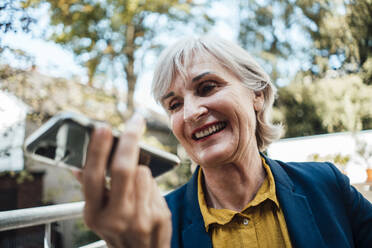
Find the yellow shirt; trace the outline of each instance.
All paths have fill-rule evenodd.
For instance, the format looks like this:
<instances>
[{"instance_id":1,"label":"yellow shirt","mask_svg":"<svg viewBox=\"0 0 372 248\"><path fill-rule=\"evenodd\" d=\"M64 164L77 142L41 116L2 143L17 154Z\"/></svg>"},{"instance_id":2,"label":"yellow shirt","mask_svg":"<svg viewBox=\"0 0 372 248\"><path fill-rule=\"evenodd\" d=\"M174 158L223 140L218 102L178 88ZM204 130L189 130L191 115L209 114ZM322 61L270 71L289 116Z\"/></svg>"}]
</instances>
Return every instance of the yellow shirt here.
<instances>
[{"instance_id":1,"label":"yellow shirt","mask_svg":"<svg viewBox=\"0 0 372 248\"><path fill-rule=\"evenodd\" d=\"M262 157L263 165L267 175L264 181L253 200L240 212L227 209L216 209L207 207L203 191L202 182L202 170L200 169L198 173L198 199L206 230L211 236L213 247L217 248L221 247L225 248L229 247L233 248L246 247L268 247L272 248L279 247L291 247L291 244L283 213L276 196L274 179L270 168Z\"/></svg>"}]
</instances>

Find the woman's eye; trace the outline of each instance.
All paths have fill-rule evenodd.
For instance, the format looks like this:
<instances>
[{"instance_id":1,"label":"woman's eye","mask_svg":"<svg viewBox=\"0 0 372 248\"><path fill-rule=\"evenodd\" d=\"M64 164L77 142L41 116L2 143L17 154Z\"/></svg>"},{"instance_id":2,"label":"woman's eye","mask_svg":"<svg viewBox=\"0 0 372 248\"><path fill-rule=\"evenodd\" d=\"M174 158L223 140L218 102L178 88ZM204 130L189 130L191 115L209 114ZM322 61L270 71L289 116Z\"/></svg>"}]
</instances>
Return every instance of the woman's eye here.
<instances>
[{"instance_id":1,"label":"woman's eye","mask_svg":"<svg viewBox=\"0 0 372 248\"><path fill-rule=\"evenodd\" d=\"M204 82L206 83L202 83L198 89L198 94L202 96L206 95L212 91L217 85L215 82Z\"/></svg>"},{"instance_id":2,"label":"woman's eye","mask_svg":"<svg viewBox=\"0 0 372 248\"><path fill-rule=\"evenodd\" d=\"M177 102L169 104L168 110L171 111L175 110L176 109L180 106L180 102Z\"/></svg>"}]
</instances>

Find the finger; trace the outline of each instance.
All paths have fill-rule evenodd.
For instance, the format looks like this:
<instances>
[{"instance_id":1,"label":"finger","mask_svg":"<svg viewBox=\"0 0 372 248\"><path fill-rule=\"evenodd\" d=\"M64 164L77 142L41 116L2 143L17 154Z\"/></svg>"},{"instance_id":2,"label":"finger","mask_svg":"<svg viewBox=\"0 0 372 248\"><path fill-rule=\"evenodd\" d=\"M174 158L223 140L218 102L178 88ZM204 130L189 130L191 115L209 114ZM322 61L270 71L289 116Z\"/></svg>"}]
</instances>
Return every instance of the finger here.
<instances>
[{"instance_id":1,"label":"finger","mask_svg":"<svg viewBox=\"0 0 372 248\"><path fill-rule=\"evenodd\" d=\"M168 208L168 206L157 184L155 179L153 177L152 180L152 185L151 190L152 188L152 193L151 195L153 196L155 204L158 207L164 207Z\"/></svg>"},{"instance_id":2,"label":"finger","mask_svg":"<svg viewBox=\"0 0 372 248\"><path fill-rule=\"evenodd\" d=\"M83 184L83 173L80 169L74 168L70 168L70 170L72 174L75 178L80 184Z\"/></svg>"},{"instance_id":3,"label":"finger","mask_svg":"<svg viewBox=\"0 0 372 248\"><path fill-rule=\"evenodd\" d=\"M136 168L138 163L139 148L138 146L139 140L144 130L145 125L143 117L138 114L136 114L127 122L125 130L122 134L118 143L112 162L110 169L111 175L111 183L110 202L109 204L114 207L121 208L123 204L133 197L133 188Z\"/></svg>"},{"instance_id":4,"label":"finger","mask_svg":"<svg viewBox=\"0 0 372 248\"><path fill-rule=\"evenodd\" d=\"M152 187L151 178L151 173L147 167L143 166L139 166L136 171L135 184L134 182L135 207L134 214L135 218L133 224L134 229L137 234L137 239L135 242L136 245L133 244L133 247L150 247L151 243L151 237L153 228L156 223L152 223L151 214L152 216L150 204L151 194L151 185Z\"/></svg>"},{"instance_id":5,"label":"finger","mask_svg":"<svg viewBox=\"0 0 372 248\"><path fill-rule=\"evenodd\" d=\"M147 166L140 165L142 166L137 167L135 181L134 185L135 199L135 212L136 220L134 224L134 229L135 227L137 233L140 233L141 242L141 247L151 247L151 242L154 230L158 224L153 212L152 211L152 195L154 186L152 177L151 172Z\"/></svg>"},{"instance_id":6,"label":"finger","mask_svg":"<svg viewBox=\"0 0 372 248\"><path fill-rule=\"evenodd\" d=\"M151 211L157 215L156 225L153 232L152 239L152 247L169 247L171 238L172 231L171 218L171 214L166 202L159 189L155 181L156 180L152 180L152 194L153 198L152 205L153 209Z\"/></svg>"},{"instance_id":7,"label":"finger","mask_svg":"<svg viewBox=\"0 0 372 248\"><path fill-rule=\"evenodd\" d=\"M83 189L86 203L85 205L86 211L93 211L92 215L101 208L103 204L105 185L105 173L107 165L107 161L109 156L112 144L113 139L110 128L106 126L102 126L100 127L96 127L93 132L91 138L88 148L86 163L83 169Z\"/></svg>"},{"instance_id":8,"label":"finger","mask_svg":"<svg viewBox=\"0 0 372 248\"><path fill-rule=\"evenodd\" d=\"M154 230L151 240L151 247L164 247L162 248L170 247L171 238L172 234L172 228L170 220L165 222L159 223Z\"/></svg>"},{"instance_id":9,"label":"finger","mask_svg":"<svg viewBox=\"0 0 372 248\"><path fill-rule=\"evenodd\" d=\"M150 201L152 190L152 176L150 171L148 167L146 166L141 165L137 168L136 173L135 183L134 190L135 194L136 212L137 214L145 219L146 219L151 215L150 208Z\"/></svg>"},{"instance_id":10,"label":"finger","mask_svg":"<svg viewBox=\"0 0 372 248\"><path fill-rule=\"evenodd\" d=\"M128 243L128 247L137 247L150 248L152 235L153 225L151 217L152 213L150 211L150 201L152 190L151 173L146 166L141 165L136 168L134 176L133 201L132 203L134 211L131 219L126 220L131 222L130 226L132 234L133 233L127 241ZM127 202L125 205L127 208L130 203Z\"/></svg>"}]
</instances>

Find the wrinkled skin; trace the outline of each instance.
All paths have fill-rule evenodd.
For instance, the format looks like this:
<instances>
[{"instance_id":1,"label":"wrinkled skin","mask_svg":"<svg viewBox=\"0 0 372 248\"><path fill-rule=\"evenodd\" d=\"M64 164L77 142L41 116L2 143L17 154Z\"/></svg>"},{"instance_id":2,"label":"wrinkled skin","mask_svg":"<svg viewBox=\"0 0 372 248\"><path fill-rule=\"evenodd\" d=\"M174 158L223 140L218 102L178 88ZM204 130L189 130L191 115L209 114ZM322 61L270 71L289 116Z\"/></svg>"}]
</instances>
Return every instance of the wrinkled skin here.
<instances>
[{"instance_id":1,"label":"wrinkled skin","mask_svg":"<svg viewBox=\"0 0 372 248\"><path fill-rule=\"evenodd\" d=\"M163 107L168 110L173 133L192 159L204 169L221 166L226 170L226 164L238 162L242 157L245 159L253 153L258 153L255 133L256 123L256 116L255 111L261 110L263 103L263 94L259 93L255 94L252 90L245 87L241 81L228 70L223 67L216 61L212 59L195 59L188 69L188 80L184 81L182 77L177 76L168 91L166 95L172 92L172 96L163 100ZM224 122L228 124L223 131L214 134L203 140L195 140L191 135L199 128L218 122Z\"/></svg>"}]
</instances>

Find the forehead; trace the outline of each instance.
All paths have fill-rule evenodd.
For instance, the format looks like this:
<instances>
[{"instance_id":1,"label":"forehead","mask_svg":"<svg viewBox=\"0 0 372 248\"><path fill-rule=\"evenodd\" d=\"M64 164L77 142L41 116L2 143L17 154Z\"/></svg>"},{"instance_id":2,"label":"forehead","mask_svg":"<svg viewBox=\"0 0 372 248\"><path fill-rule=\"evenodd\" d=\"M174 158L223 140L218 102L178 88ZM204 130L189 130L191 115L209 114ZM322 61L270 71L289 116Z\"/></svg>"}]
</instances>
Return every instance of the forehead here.
<instances>
[{"instance_id":1,"label":"forehead","mask_svg":"<svg viewBox=\"0 0 372 248\"><path fill-rule=\"evenodd\" d=\"M178 87L182 87L186 88L187 87L192 86L192 83L196 82L207 76L216 76L224 80L237 79L237 78L229 69L224 66L216 59L212 56L205 57L205 56L201 57L195 56L194 57L187 66L184 67L184 70L176 72L174 77L170 84L170 86L164 95L168 94L171 91Z\"/></svg>"}]
</instances>

